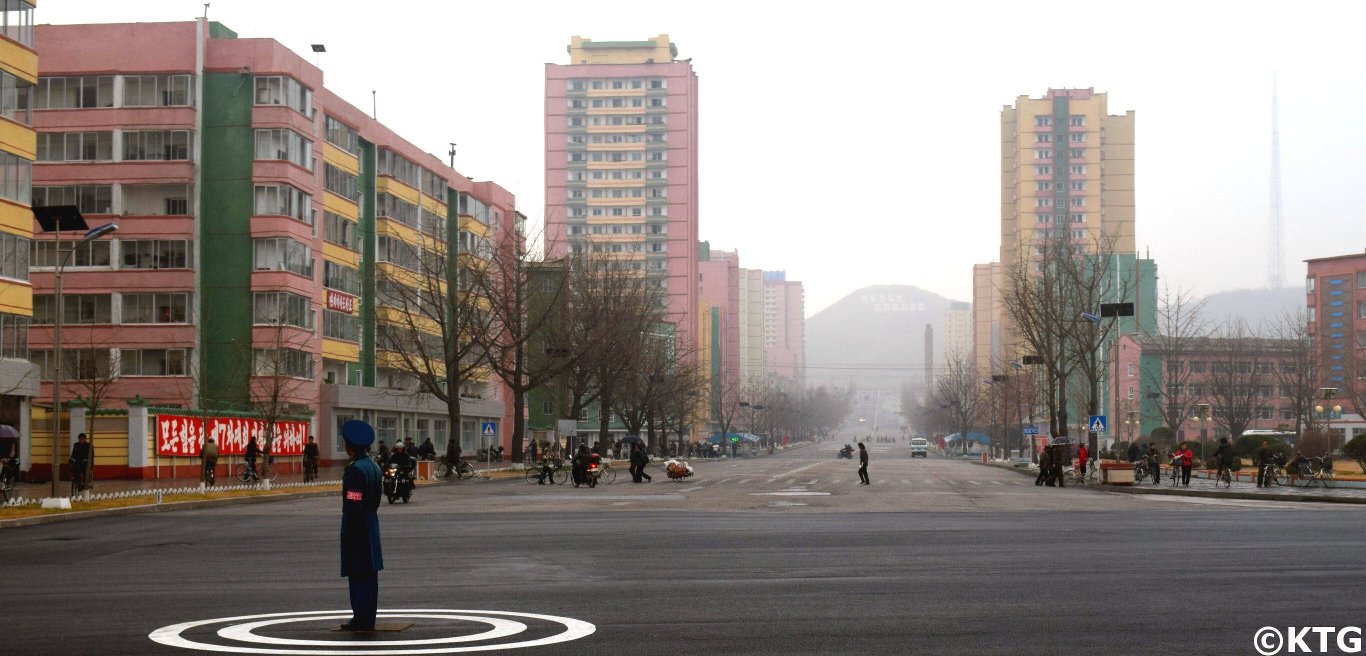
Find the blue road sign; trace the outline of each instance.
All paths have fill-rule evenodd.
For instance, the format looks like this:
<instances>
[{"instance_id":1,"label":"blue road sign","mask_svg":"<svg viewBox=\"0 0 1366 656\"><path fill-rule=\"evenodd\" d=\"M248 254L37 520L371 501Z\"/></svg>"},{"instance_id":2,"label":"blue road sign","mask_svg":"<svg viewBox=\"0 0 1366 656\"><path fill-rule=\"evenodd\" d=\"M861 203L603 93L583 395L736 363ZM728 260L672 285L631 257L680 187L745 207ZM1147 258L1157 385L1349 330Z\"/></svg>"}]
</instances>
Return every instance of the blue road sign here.
<instances>
[{"instance_id":1,"label":"blue road sign","mask_svg":"<svg viewBox=\"0 0 1366 656\"><path fill-rule=\"evenodd\" d=\"M495 438L497 435L497 422L481 422L481 435L485 438Z\"/></svg>"},{"instance_id":2,"label":"blue road sign","mask_svg":"<svg viewBox=\"0 0 1366 656\"><path fill-rule=\"evenodd\" d=\"M1033 436L1039 434L1039 427L1035 425L1031 425L1027 426L1023 429L1023 434Z\"/></svg>"},{"instance_id":3,"label":"blue road sign","mask_svg":"<svg viewBox=\"0 0 1366 656\"><path fill-rule=\"evenodd\" d=\"M1107 433L1107 415L1094 415L1089 417L1088 424L1088 429L1090 433L1098 434Z\"/></svg>"}]
</instances>

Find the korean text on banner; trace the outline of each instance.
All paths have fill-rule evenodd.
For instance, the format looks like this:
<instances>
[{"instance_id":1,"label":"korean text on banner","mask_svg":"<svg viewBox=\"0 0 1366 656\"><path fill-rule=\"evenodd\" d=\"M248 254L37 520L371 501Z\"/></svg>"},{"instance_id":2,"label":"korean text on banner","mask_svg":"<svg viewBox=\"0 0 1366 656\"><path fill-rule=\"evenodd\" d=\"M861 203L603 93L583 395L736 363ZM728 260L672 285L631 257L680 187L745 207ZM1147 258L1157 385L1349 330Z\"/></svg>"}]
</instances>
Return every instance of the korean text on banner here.
<instances>
[{"instance_id":1,"label":"korean text on banner","mask_svg":"<svg viewBox=\"0 0 1366 656\"><path fill-rule=\"evenodd\" d=\"M244 455L248 439L254 439L261 450L266 451L265 420L248 418L194 417L171 415L159 415L156 422L157 430L157 454L167 456L196 456L200 454L206 438L213 438L219 447L220 455ZM273 447L268 450L275 455L301 455L308 431L308 421L280 421L275 424Z\"/></svg>"}]
</instances>

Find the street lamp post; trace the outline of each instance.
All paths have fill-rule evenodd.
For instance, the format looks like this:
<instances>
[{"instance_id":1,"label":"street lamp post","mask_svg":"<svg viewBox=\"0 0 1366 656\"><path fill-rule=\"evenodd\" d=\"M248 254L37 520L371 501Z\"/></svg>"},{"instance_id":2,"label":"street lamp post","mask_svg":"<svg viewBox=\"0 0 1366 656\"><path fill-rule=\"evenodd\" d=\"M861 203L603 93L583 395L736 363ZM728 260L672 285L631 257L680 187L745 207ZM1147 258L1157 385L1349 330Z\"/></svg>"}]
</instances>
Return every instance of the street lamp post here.
<instances>
[{"instance_id":1,"label":"street lamp post","mask_svg":"<svg viewBox=\"0 0 1366 656\"><path fill-rule=\"evenodd\" d=\"M1205 454L1204 450L1207 437L1207 432L1209 423L1212 419L1210 410L1211 410L1210 404L1203 404L1196 404L1196 416L1192 418L1195 419L1200 427L1200 434L1201 460L1203 464L1205 458Z\"/></svg>"},{"instance_id":2,"label":"street lamp post","mask_svg":"<svg viewBox=\"0 0 1366 656\"><path fill-rule=\"evenodd\" d=\"M1338 447L1335 433L1332 428L1332 419L1341 417L1342 407L1339 403L1329 407L1323 404L1317 404L1314 409L1316 415L1324 420L1325 424L1325 430L1328 435L1330 453ZM1336 398L1337 392L1337 388L1319 388L1320 396L1323 400L1330 401Z\"/></svg>"},{"instance_id":3,"label":"street lamp post","mask_svg":"<svg viewBox=\"0 0 1366 656\"><path fill-rule=\"evenodd\" d=\"M62 330L64 317L63 296L63 271L68 259L79 245L94 240L118 230L118 225L113 223L106 224L87 230L71 249L62 252L62 231L67 230L82 230L88 227L76 207L70 206L34 208L35 216L44 230L54 232L56 238L53 309L53 347L52 354L53 390L51 445L51 495L54 499L59 497L60 461L60 413L62 390L62 369L63 357ZM87 466L93 468L93 459Z\"/></svg>"}]
</instances>

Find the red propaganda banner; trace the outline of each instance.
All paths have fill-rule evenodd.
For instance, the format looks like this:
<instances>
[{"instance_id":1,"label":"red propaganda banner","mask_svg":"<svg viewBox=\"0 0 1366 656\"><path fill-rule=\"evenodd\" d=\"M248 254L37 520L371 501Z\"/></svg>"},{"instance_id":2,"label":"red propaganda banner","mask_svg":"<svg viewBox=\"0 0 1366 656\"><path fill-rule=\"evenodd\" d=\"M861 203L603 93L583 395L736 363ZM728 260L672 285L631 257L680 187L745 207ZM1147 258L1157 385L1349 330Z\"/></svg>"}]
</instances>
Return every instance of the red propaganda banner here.
<instances>
[{"instance_id":1,"label":"red propaganda banner","mask_svg":"<svg viewBox=\"0 0 1366 656\"><path fill-rule=\"evenodd\" d=\"M357 297L331 290L326 290L326 304L328 309L351 314L355 312L356 298Z\"/></svg>"},{"instance_id":2,"label":"red propaganda banner","mask_svg":"<svg viewBox=\"0 0 1366 656\"><path fill-rule=\"evenodd\" d=\"M261 419L244 418L192 417L173 415L157 415L156 423L157 454L165 456L199 456L206 438L213 438L223 456L244 454L248 440L255 439L260 449L265 450L265 421ZM301 455L307 437L309 424L303 421L278 421L274 433L274 446L271 450L274 455Z\"/></svg>"}]
</instances>

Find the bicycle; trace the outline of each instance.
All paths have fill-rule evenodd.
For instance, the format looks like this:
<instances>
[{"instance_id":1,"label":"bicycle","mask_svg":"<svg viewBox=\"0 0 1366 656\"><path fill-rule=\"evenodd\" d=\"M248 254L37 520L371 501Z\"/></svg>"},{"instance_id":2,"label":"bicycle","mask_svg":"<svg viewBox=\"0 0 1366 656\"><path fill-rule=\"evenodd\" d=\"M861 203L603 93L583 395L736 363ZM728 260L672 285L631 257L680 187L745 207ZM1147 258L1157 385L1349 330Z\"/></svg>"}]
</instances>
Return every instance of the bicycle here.
<instances>
[{"instance_id":1,"label":"bicycle","mask_svg":"<svg viewBox=\"0 0 1366 656\"><path fill-rule=\"evenodd\" d=\"M89 468L86 466L77 467L73 462L72 467L71 494L72 499L82 492L88 489L93 489Z\"/></svg>"},{"instance_id":2,"label":"bicycle","mask_svg":"<svg viewBox=\"0 0 1366 656\"><path fill-rule=\"evenodd\" d=\"M568 473L564 471L562 461L553 461L553 465L543 465L539 467L530 468L526 469L526 479L529 484L541 484L545 482L556 485L561 485L568 481ZM548 472L542 473L548 468Z\"/></svg>"},{"instance_id":3,"label":"bicycle","mask_svg":"<svg viewBox=\"0 0 1366 656\"><path fill-rule=\"evenodd\" d=\"M1216 476L1214 484L1216 488L1222 485L1227 489L1230 488L1233 479L1232 470L1230 466L1226 464L1220 464Z\"/></svg>"},{"instance_id":4,"label":"bicycle","mask_svg":"<svg viewBox=\"0 0 1366 656\"><path fill-rule=\"evenodd\" d=\"M1283 466L1278 464L1265 465L1267 472L1265 476L1267 487L1272 485L1285 486L1289 484L1290 478Z\"/></svg>"},{"instance_id":5,"label":"bicycle","mask_svg":"<svg viewBox=\"0 0 1366 656\"><path fill-rule=\"evenodd\" d=\"M600 468L597 478L598 483L612 484L616 479L616 470L611 466L610 461L604 460Z\"/></svg>"},{"instance_id":6,"label":"bicycle","mask_svg":"<svg viewBox=\"0 0 1366 656\"><path fill-rule=\"evenodd\" d=\"M0 462L0 496L4 501L8 501L9 497L9 492L13 490L16 478L17 464L14 460L6 459Z\"/></svg>"},{"instance_id":7,"label":"bicycle","mask_svg":"<svg viewBox=\"0 0 1366 656\"><path fill-rule=\"evenodd\" d=\"M273 463L273 457L263 462L259 472L254 468L249 468L246 463L237 464L235 477L242 482L259 481L263 478L272 482L276 481L279 476L278 470L271 466Z\"/></svg>"},{"instance_id":8,"label":"bicycle","mask_svg":"<svg viewBox=\"0 0 1366 656\"><path fill-rule=\"evenodd\" d=\"M458 464L454 467L451 466L445 456L441 456L438 461L436 471L438 478L445 479L456 478L456 480L469 479L474 477L475 473L474 467L462 458L458 459Z\"/></svg>"},{"instance_id":9,"label":"bicycle","mask_svg":"<svg viewBox=\"0 0 1366 656\"><path fill-rule=\"evenodd\" d=\"M1136 485L1145 481L1151 477L1151 471L1148 464L1145 460L1139 460L1134 462L1134 484Z\"/></svg>"}]
</instances>

